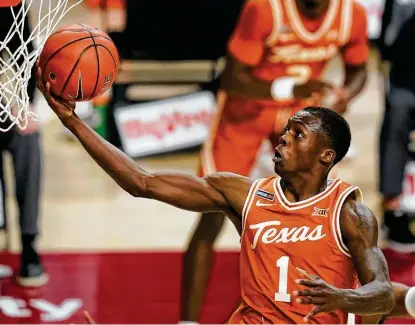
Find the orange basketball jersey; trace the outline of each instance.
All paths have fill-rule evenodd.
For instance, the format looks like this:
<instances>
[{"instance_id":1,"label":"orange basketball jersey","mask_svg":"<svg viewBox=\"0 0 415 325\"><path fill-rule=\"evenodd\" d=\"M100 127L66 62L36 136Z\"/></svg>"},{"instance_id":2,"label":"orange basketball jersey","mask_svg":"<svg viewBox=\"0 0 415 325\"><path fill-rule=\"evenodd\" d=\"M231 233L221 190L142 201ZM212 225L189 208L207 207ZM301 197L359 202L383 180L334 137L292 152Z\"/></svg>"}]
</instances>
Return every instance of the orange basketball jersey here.
<instances>
[{"instance_id":1,"label":"orange basketball jersey","mask_svg":"<svg viewBox=\"0 0 415 325\"><path fill-rule=\"evenodd\" d=\"M330 0L329 8L324 16L318 19L311 20L304 17L298 11L295 0L248 0L242 11L240 18L228 45L229 52L238 60L246 64L254 66L253 73L257 78L270 81L283 77L294 77L300 82L304 82L312 78L319 78L327 62L334 57L341 51L346 64L358 65L367 61L369 51L366 31L367 26L365 9L352 0Z\"/></svg>"},{"instance_id":2,"label":"orange basketball jersey","mask_svg":"<svg viewBox=\"0 0 415 325\"><path fill-rule=\"evenodd\" d=\"M241 240L240 273L242 304L231 317L228 323L264 323L281 324L304 323L303 319L313 307L297 303L293 291L303 288L294 281L302 277L296 272L296 266L312 274L316 274L329 283L339 288L356 288L358 281L354 265L347 248L342 239L339 219L342 206L348 196L354 192L361 198L360 190L338 179L330 180L328 185L322 193L303 201L292 203L285 199L278 176L258 180L253 184L246 199L242 214L243 224ZM312 323L339 324L352 323L354 316L341 311L320 314L311 320Z\"/></svg>"}]
</instances>

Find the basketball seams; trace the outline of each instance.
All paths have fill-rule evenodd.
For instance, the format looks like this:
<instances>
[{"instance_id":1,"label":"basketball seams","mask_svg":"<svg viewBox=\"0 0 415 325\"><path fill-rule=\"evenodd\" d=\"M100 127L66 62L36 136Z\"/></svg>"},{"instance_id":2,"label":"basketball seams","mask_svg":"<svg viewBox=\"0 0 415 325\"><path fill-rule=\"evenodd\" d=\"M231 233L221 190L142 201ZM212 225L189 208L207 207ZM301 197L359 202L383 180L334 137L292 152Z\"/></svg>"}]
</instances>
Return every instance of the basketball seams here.
<instances>
[{"instance_id":1,"label":"basketball seams","mask_svg":"<svg viewBox=\"0 0 415 325\"><path fill-rule=\"evenodd\" d=\"M49 39L54 36L66 32L71 32L75 33L82 32L94 31L98 29L62 29L64 30L59 30L54 33L50 35L48 39ZM113 40L109 37L105 37L104 35L94 35L95 38L101 38L106 39L110 41L112 41Z\"/></svg>"},{"instance_id":2,"label":"basketball seams","mask_svg":"<svg viewBox=\"0 0 415 325\"><path fill-rule=\"evenodd\" d=\"M97 44L95 41L94 37L90 31L86 28L86 30L89 34L92 40L94 49L96 54L97 64L97 74L96 78L95 85L91 94L89 98L91 98L95 96L95 92L96 92L100 77L100 71L101 73L100 64L100 57L97 48ZM84 25L80 24L80 25L85 27Z\"/></svg>"},{"instance_id":3,"label":"basketball seams","mask_svg":"<svg viewBox=\"0 0 415 325\"><path fill-rule=\"evenodd\" d=\"M90 38L90 36L84 36L84 37L74 40L71 41L67 43L61 47L56 50L56 51L52 53L48 59L46 60L44 65L43 68L44 69L49 61L55 56L62 50L67 47L77 42L85 40ZM95 37L97 38L101 38L109 40L107 38L100 36Z\"/></svg>"},{"instance_id":4,"label":"basketball seams","mask_svg":"<svg viewBox=\"0 0 415 325\"><path fill-rule=\"evenodd\" d=\"M91 28L82 24L74 24L70 28L59 30L50 36L42 53L40 58L42 70L44 71L43 77L47 80L51 79L51 74L55 70L59 71L59 82L54 83L53 90L55 94L64 98L68 97L75 96L75 101L89 100L97 96L101 92L100 85L104 80L106 85L112 79L110 76L116 75L118 67L118 59L117 50L114 45L112 39L98 29ZM71 52L71 45L76 51L69 55L70 60L63 66L59 68L59 63L54 62L62 55L65 56ZM74 75L78 70L78 95L71 94L76 92ZM91 73L84 75L80 73L85 69L89 69ZM88 87L83 94L79 87L83 88ZM82 87L82 79L88 82ZM93 47L94 53L88 51ZM88 60L96 66L92 67ZM105 49L100 51L99 47Z\"/></svg>"},{"instance_id":5,"label":"basketball seams","mask_svg":"<svg viewBox=\"0 0 415 325\"><path fill-rule=\"evenodd\" d=\"M93 45L90 45L83 49L83 50L80 54L73 67L69 75L66 80L62 89L60 93L60 96L62 96L62 94L65 90L73 74L81 59L84 53L85 54L91 47L92 49Z\"/></svg>"},{"instance_id":6,"label":"basketball seams","mask_svg":"<svg viewBox=\"0 0 415 325\"><path fill-rule=\"evenodd\" d=\"M110 55L114 63L115 68L117 68L117 63L115 62L117 62L115 58L111 52L105 45L101 44L97 44L97 47L101 47L105 49Z\"/></svg>"}]
</instances>

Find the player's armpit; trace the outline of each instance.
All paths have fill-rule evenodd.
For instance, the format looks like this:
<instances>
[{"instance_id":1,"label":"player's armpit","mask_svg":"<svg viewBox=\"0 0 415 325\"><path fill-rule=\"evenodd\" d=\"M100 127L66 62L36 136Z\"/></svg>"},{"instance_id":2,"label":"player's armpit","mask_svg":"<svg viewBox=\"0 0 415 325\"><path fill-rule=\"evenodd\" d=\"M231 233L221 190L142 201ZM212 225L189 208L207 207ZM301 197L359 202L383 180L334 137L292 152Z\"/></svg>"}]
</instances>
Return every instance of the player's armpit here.
<instances>
[{"instance_id":1,"label":"player's armpit","mask_svg":"<svg viewBox=\"0 0 415 325\"><path fill-rule=\"evenodd\" d=\"M361 315L380 314L386 314L391 312L395 302L392 287L390 280L386 261L382 252L377 245L378 239L378 226L376 218L368 208L350 197L343 206L341 211L340 224L343 240L348 248L354 263L362 287L352 290L348 290L344 308L342 310Z\"/></svg>"},{"instance_id":2,"label":"player's armpit","mask_svg":"<svg viewBox=\"0 0 415 325\"><path fill-rule=\"evenodd\" d=\"M200 212L221 211L226 213L234 210L241 215L245 199L253 182L250 178L231 173L221 172L208 175L203 178L191 175L176 173L167 173L155 172L143 178L144 184L137 189L135 196L151 198L164 202L183 209Z\"/></svg>"}]
</instances>

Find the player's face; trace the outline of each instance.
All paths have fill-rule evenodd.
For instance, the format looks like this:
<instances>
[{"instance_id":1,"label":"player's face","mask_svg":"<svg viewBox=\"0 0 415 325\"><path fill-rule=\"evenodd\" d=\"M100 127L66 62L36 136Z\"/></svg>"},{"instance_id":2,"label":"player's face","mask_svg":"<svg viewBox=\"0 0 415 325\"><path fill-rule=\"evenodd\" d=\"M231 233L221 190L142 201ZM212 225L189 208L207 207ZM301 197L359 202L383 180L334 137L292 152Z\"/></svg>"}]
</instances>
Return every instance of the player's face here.
<instances>
[{"instance_id":1,"label":"player's face","mask_svg":"<svg viewBox=\"0 0 415 325\"><path fill-rule=\"evenodd\" d=\"M308 172L312 171L315 165L319 163L321 152L322 154L322 149L318 141L318 134L320 132L320 120L307 112L303 111L298 112L290 118L286 127L285 132L280 138L279 144L275 149L275 156L273 160L275 164L275 172L281 176L304 172Z\"/></svg>"}]
</instances>

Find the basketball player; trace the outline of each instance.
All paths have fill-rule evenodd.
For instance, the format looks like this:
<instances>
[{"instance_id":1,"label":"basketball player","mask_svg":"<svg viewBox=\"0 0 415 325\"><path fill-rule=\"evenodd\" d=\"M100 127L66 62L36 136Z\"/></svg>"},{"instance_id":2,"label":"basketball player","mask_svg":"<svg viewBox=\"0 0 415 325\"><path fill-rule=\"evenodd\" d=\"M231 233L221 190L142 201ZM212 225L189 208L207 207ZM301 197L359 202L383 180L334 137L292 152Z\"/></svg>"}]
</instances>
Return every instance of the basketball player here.
<instances>
[{"instance_id":1,"label":"basketball player","mask_svg":"<svg viewBox=\"0 0 415 325\"><path fill-rule=\"evenodd\" d=\"M366 16L364 8L353 1L345 0L248 0L242 11L236 28L229 41L227 63L221 79L223 93L218 95L218 121L214 124L211 136L204 146L201 155L201 165L199 176L205 176L212 172L227 171L249 176L263 139L270 139L275 144L285 125L287 118L301 108L319 101L328 93L336 96L330 107L340 113L344 113L349 102L358 95L364 86L366 78L366 63L368 56L368 48L366 32ZM225 216L217 211L202 214L184 257L181 317L183 321L198 321L211 269L215 241L223 226ZM325 64L340 52L345 64L345 80L342 88L338 89L320 79Z\"/></svg>"},{"instance_id":2,"label":"basketball player","mask_svg":"<svg viewBox=\"0 0 415 325\"><path fill-rule=\"evenodd\" d=\"M211 174L203 178L179 173L159 172L155 173L145 170L121 151L104 140L75 115L75 102L64 101L50 94L50 83L45 84L39 67L38 72L38 87L65 127L71 131L90 155L122 188L133 196L158 200L182 209L203 212L221 212L227 215L241 235L241 255L240 266L242 303L228 322L233 323L300 323L307 319L320 323L346 323L349 313L364 315L369 314L387 314L393 309L394 297L384 256L377 246L378 230L376 219L370 210L360 202L360 189L337 179L329 181L327 177L331 168L343 158L349 148L351 136L348 124L338 113L325 108L309 107L296 113L289 121L276 149L275 161L275 172L280 176L256 180L226 172ZM297 268L319 276L317 280L296 280L300 278ZM356 289L358 279L362 286Z\"/></svg>"}]
</instances>

